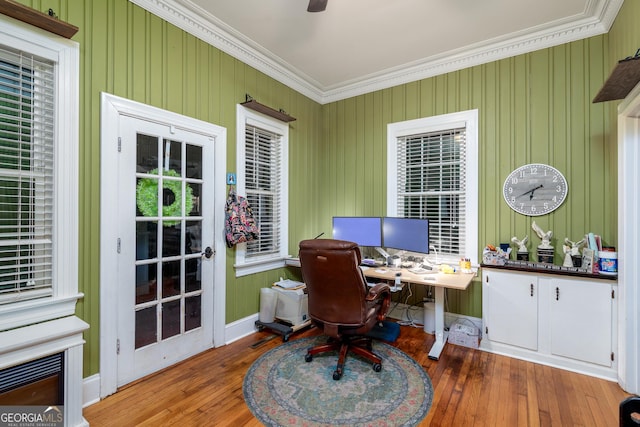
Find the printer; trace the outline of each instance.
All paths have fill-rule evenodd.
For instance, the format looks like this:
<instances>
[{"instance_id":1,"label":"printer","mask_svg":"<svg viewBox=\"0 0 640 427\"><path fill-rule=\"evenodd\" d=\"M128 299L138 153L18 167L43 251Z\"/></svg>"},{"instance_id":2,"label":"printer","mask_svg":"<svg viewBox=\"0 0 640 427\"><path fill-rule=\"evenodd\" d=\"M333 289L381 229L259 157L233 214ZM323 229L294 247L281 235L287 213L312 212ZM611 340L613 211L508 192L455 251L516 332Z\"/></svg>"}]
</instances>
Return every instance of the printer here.
<instances>
[{"instance_id":1,"label":"printer","mask_svg":"<svg viewBox=\"0 0 640 427\"><path fill-rule=\"evenodd\" d=\"M287 279L281 280L273 284L272 289L277 290L277 299L275 317L277 319L295 326L301 325L309 320L308 311L308 296L306 292L306 286L303 282L298 282Z\"/></svg>"}]
</instances>

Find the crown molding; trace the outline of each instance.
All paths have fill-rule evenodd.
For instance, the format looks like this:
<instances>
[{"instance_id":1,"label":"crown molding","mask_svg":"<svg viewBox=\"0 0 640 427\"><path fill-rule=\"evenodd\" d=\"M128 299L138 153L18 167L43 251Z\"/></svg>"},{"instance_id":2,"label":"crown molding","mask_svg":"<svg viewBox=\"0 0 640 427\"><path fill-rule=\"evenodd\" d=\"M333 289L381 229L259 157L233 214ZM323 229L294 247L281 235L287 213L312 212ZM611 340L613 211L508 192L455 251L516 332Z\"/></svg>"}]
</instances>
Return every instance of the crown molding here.
<instances>
[{"instance_id":1,"label":"crown molding","mask_svg":"<svg viewBox=\"0 0 640 427\"><path fill-rule=\"evenodd\" d=\"M186 0L128 0L133 3L187 32L321 104L333 102L407 83L503 59L510 57L583 39L608 32L624 0L591 0L580 17L526 30L443 54L389 69L329 87L322 86L317 81L255 43L206 11Z\"/></svg>"}]
</instances>

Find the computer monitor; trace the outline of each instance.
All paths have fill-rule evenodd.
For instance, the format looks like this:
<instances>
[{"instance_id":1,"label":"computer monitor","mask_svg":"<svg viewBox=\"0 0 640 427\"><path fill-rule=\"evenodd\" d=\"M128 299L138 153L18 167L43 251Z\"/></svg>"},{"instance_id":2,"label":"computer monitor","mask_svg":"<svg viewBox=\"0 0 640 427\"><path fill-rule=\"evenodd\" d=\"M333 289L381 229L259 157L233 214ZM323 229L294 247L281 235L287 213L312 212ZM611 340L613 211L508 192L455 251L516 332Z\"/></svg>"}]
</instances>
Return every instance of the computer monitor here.
<instances>
[{"instance_id":1,"label":"computer monitor","mask_svg":"<svg viewBox=\"0 0 640 427\"><path fill-rule=\"evenodd\" d=\"M428 219L410 218L383 217L383 247L409 251L426 254L429 254L429 223Z\"/></svg>"},{"instance_id":2,"label":"computer monitor","mask_svg":"<svg viewBox=\"0 0 640 427\"><path fill-rule=\"evenodd\" d=\"M382 219L379 217L333 217L333 239L350 241L356 243L360 246L365 246L378 247L382 245L381 231L382 229Z\"/></svg>"}]
</instances>

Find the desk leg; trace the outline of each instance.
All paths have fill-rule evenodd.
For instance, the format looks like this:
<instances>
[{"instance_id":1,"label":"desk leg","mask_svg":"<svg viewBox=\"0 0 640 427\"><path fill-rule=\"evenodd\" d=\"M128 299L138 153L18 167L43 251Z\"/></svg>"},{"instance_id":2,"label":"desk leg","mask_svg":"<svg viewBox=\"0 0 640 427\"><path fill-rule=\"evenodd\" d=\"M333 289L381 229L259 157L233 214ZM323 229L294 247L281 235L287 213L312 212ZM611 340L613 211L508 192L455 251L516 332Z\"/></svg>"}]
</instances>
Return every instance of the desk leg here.
<instances>
[{"instance_id":1,"label":"desk leg","mask_svg":"<svg viewBox=\"0 0 640 427\"><path fill-rule=\"evenodd\" d=\"M445 289L441 286L435 286L435 341L428 355L429 359L438 360L447 340L448 334L444 329L444 295Z\"/></svg>"}]
</instances>

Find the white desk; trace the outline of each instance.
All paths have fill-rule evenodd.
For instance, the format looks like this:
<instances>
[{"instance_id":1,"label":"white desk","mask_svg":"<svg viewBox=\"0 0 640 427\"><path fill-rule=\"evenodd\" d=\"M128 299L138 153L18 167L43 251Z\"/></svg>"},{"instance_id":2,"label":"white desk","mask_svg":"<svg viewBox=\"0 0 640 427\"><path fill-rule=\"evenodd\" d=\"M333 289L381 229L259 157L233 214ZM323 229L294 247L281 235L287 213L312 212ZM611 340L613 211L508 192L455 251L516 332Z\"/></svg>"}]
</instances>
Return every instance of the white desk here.
<instances>
[{"instance_id":1,"label":"white desk","mask_svg":"<svg viewBox=\"0 0 640 427\"><path fill-rule=\"evenodd\" d=\"M365 277L391 281L395 281L396 273L401 272L401 281L426 286L434 286L435 290L435 341L429 353L428 357L433 360L438 360L446 342L448 337L448 332L444 330L444 292L446 288L462 290L466 290L477 273L456 273L452 274L438 273L416 274L410 272L406 269L399 269L384 267L368 267L363 269ZM285 265L300 267L300 262L298 258L289 258L285 261Z\"/></svg>"},{"instance_id":2,"label":"white desk","mask_svg":"<svg viewBox=\"0 0 640 427\"><path fill-rule=\"evenodd\" d=\"M438 360L446 342L448 337L448 332L444 330L444 293L446 288L462 290L466 290L476 273L459 273L449 274L441 273L415 274L410 272L406 269L396 269L381 267L377 268L371 267L364 270L364 275L368 278L373 278L393 281L396 277L396 273L401 272L400 278L403 282L435 287L435 341L428 355L429 359Z\"/></svg>"}]
</instances>

